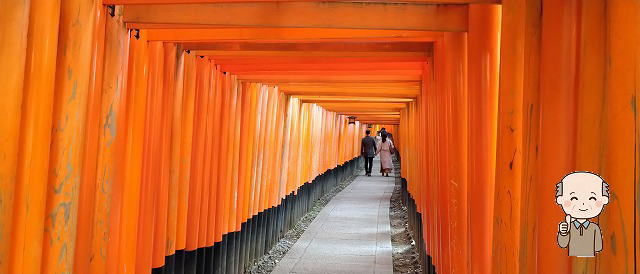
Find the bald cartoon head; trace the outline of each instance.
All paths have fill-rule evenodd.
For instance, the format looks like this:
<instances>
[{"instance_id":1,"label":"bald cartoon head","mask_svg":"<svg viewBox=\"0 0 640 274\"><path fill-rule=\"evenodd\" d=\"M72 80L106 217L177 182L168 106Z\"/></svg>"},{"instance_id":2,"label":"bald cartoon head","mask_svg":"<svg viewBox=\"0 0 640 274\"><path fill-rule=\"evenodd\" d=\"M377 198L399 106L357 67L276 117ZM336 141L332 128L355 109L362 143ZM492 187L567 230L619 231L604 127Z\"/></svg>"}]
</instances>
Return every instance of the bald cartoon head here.
<instances>
[{"instance_id":1,"label":"bald cartoon head","mask_svg":"<svg viewBox=\"0 0 640 274\"><path fill-rule=\"evenodd\" d=\"M608 184L599 176L592 172L574 172L567 175L557 184L556 195L556 201L563 209L565 213L573 218L586 219L597 217L602 211L605 205L609 203L609 193Z\"/></svg>"}]
</instances>

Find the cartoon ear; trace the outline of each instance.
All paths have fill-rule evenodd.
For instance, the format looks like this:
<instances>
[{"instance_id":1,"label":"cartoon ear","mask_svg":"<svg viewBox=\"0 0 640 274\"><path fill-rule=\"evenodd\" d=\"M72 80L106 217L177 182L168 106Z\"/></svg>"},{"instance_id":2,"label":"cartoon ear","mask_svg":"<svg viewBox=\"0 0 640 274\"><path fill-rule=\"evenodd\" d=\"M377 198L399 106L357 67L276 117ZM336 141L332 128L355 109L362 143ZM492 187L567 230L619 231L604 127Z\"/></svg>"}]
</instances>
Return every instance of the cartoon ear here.
<instances>
[{"instance_id":1,"label":"cartoon ear","mask_svg":"<svg viewBox=\"0 0 640 274\"><path fill-rule=\"evenodd\" d=\"M560 196L556 197L556 203L559 205L561 205L564 200L565 200L563 196Z\"/></svg>"},{"instance_id":2,"label":"cartoon ear","mask_svg":"<svg viewBox=\"0 0 640 274\"><path fill-rule=\"evenodd\" d=\"M602 196L601 200L603 203L605 205L609 203L609 197L606 196Z\"/></svg>"}]
</instances>

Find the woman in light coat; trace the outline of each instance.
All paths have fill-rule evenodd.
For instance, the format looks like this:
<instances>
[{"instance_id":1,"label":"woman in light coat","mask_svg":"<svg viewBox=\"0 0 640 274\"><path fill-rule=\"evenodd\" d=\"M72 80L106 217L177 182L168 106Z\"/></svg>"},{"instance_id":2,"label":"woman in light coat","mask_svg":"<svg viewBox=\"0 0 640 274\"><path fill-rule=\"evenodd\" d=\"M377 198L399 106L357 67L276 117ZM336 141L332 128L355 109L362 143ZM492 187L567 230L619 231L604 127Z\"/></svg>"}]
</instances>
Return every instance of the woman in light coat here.
<instances>
[{"instance_id":1,"label":"woman in light coat","mask_svg":"<svg viewBox=\"0 0 640 274\"><path fill-rule=\"evenodd\" d=\"M390 172L393 170L392 157L393 152L394 154L394 147L392 141L387 139L387 135L385 131L381 135L381 141L379 146L377 146L377 154L380 154L380 158L381 168L380 173L381 171L382 175L388 177Z\"/></svg>"}]
</instances>

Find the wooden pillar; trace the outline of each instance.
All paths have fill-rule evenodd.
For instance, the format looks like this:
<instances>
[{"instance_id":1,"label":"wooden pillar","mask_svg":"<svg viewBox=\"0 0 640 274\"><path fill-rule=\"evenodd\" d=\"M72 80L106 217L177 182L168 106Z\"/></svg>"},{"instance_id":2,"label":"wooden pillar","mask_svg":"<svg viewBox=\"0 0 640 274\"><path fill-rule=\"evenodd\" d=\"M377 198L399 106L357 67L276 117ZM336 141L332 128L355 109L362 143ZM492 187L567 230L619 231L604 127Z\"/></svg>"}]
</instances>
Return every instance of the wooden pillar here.
<instances>
[{"instance_id":1,"label":"wooden pillar","mask_svg":"<svg viewBox=\"0 0 640 274\"><path fill-rule=\"evenodd\" d=\"M0 151L0 210L0 239L5 239L0 242L0 272L8 272L10 259L11 227L14 211L14 196L18 161L21 115L21 107L23 95L23 88L25 69L26 50L28 45L27 40L29 29L29 21L30 5L29 1L2 1L0 5L3 14L0 20L0 36L4 41L0 49L0 85L3 89L4 98L0 102Z\"/></svg>"},{"instance_id":2,"label":"wooden pillar","mask_svg":"<svg viewBox=\"0 0 640 274\"><path fill-rule=\"evenodd\" d=\"M576 129L576 170L587 170L600 173L600 162L602 155L600 149L601 135L602 102L605 90L606 50L606 0L598 0L596 1L582 1L579 6L578 17L579 22L578 35L579 39L577 45L578 49L576 67L577 71L576 118L577 122Z\"/></svg>"},{"instance_id":3,"label":"wooden pillar","mask_svg":"<svg viewBox=\"0 0 640 274\"><path fill-rule=\"evenodd\" d=\"M496 173L493 227L492 271L498 273L510 273L531 271L531 261L534 256L531 245L534 233L530 229L535 218L531 211L535 209L530 199L523 199L522 193L528 193L534 186L531 176L535 174L535 162L534 158L536 134L530 126L535 125L534 117L538 107L537 100L538 59L540 32L540 19L541 5L540 0L503 0L502 5L502 13L500 69L500 89L498 99L498 115L496 165Z\"/></svg>"},{"instance_id":4,"label":"wooden pillar","mask_svg":"<svg viewBox=\"0 0 640 274\"><path fill-rule=\"evenodd\" d=\"M239 229L241 224L247 219L245 206L247 198L247 179L251 174L247 171L251 170L248 165L250 157L250 152L252 147L250 144L251 137L250 137L252 129L251 120L253 118L250 114L252 110L251 105L252 94L247 89L247 84L243 83L239 83L240 87L239 87L242 99L241 106L241 118L242 116L240 127L239 150L240 156L238 170L238 194L235 208L238 212L237 213L235 222L236 224L236 229Z\"/></svg>"},{"instance_id":5,"label":"wooden pillar","mask_svg":"<svg viewBox=\"0 0 640 274\"><path fill-rule=\"evenodd\" d=\"M576 115L575 162L575 170L585 170L602 174L601 163L603 157L601 147L602 134L603 104L605 90L606 50L606 0L597 1L581 1L578 7L578 31L576 72L577 76L576 89ZM575 273L595 273L597 258L572 258L571 270Z\"/></svg>"},{"instance_id":6,"label":"wooden pillar","mask_svg":"<svg viewBox=\"0 0 640 274\"><path fill-rule=\"evenodd\" d=\"M221 117L220 125L219 148L220 157L217 169L218 171L217 176L218 180L217 189L217 196L216 209L217 213L216 218L216 237L215 241L218 242L222 240L222 235L226 233L224 222L224 211L226 210L224 201L225 199L227 181L225 181L225 178L227 163L226 157L228 157L228 132L227 130L229 122L229 93L225 86L226 78L221 75L219 83L219 91L221 95L220 115Z\"/></svg>"},{"instance_id":7,"label":"wooden pillar","mask_svg":"<svg viewBox=\"0 0 640 274\"><path fill-rule=\"evenodd\" d=\"M191 157L193 144L194 114L195 99L196 63L196 57L192 54L185 54L184 61L183 110L181 125L182 129L180 156L179 187L177 227L176 246L176 250L182 250L186 248L188 216L189 193L191 178Z\"/></svg>"},{"instance_id":8,"label":"wooden pillar","mask_svg":"<svg viewBox=\"0 0 640 274\"><path fill-rule=\"evenodd\" d=\"M179 45L174 53L176 60L175 82L172 90L173 94L172 124L171 131L171 155L168 206L167 243L167 256L175 254L178 239L179 215L182 180L181 176L182 154L182 140L187 137L183 126L184 112L184 103L186 99L184 95L185 63L186 54Z\"/></svg>"},{"instance_id":9,"label":"wooden pillar","mask_svg":"<svg viewBox=\"0 0 640 274\"><path fill-rule=\"evenodd\" d=\"M274 148L273 155L274 155L273 162L274 160L271 170L271 180L273 184L272 192L270 200L270 206L273 207L279 205L280 199L280 173L282 169L281 163L282 161L283 137L283 133L284 127L283 122L283 118L282 114L284 105L283 102L283 95L276 86L275 90L277 107L275 114L274 141L273 144ZM327 158L333 153L325 156Z\"/></svg>"},{"instance_id":10,"label":"wooden pillar","mask_svg":"<svg viewBox=\"0 0 640 274\"><path fill-rule=\"evenodd\" d=\"M155 201L158 194L158 183L160 179L160 163L162 155L161 151L162 111L162 97L163 67L164 59L162 42L149 42L149 72L147 90L146 115L144 137L144 148L142 158L142 176L140 186L138 228L137 232L136 267L136 272L142 272L152 268L153 250L153 239L155 226L154 226L156 215L154 208Z\"/></svg>"},{"instance_id":11,"label":"wooden pillar","mask_svg":"<svg viewBox=\"0 0 640 274\"><path fill-rule=\"evenodd\" d=\"M124 192L127 174L126 173L127 166L125 161L127 149L127 134L130 128L128 123L127 100L129 96L127 86L127 79L129 68L129 47L130 43L129 32L126 28L122 18L123 6L117 6L114 11L114 16L107 20L105 37L106 41L105 48L105 74L102 85L104 90L113 95L112 104L112 115L108 110L105 115L109 118L110 127L106 129L110 138L105 144L115 147L109 162L115 167L111 175L112 183L110 208L107 214L109 226L107 230L109 239L106 245L107 250L106 273L117 273L120 267L119 262L119 257L123 253L121 244L123 236L124 218L123 210L130 210L124 207Z\"/></svg>"},{"instance_id":12,"label":"wooden pillar","mask_svg":"<svg viewBox=\"0 0 640 274\"><path fill-rule=\"evenodd\" d=\"M284 125L284 130L283 145L284 149L282 157L282 161L281 180L282 188L280 192L281 198L289 194L290 189L289 180L290 176L289 175L290 169L289 162L291 158L291 149L293 141L292 138L292 126L293 128L292 119L291 106L292 108L291 96L283 94L284 100L284 109L282 114L285 118ZM335 155L338 160L340 157L340 146L336 146L336 153ZM337 129L335 136L336 140L340 138L341 134L341 130Z\"/></svg>"},{"instance_id":13,"label":"wooden pillar","mask_svg":"<svg viewBox=\"0 0 640 274\"><path fill-rule=\"evenodd\" d=\"M240 230L240 221L241 215L239 203L244 185L241 180L241 171L243 164L243 160L242 127L245 117L244 113L246 100L241 83L233 76L233 88L236 94L236 98L235 121L233 129L234 135L234 141L233 145L234 149L234 160L232 172L233 190L231 194L230 206L232 211L229 221L230 231L232 232L236 232Z\"/></svg>"},{"instance_id":14,"label":"wooden pillar","mask_svg":"<svg viewBox=\"0 0 640 274\"><path fill-rule=\"evenodd\" d=\"M468 269L468 252L467 231L468 227L467 212L467 153L468 149L467 136L468 103L467 82L467 33L444 33L444 55L446 85L444 103L442 110L448 144L447 150L444 152L448 154L446 165L449 170L448 176L442 183L447 185L449 198L446 202L449 208L449 220L446 224L450 234L450 241L443 244L449 245L449 257L450 273L466 273ZM415 160L420 155L416 155Z\"/></svg>"},{"instance_id":15,"label":"wooden pillar","mask_svg":"<svg viewBox=\"0 0 640 274\"><path fill-rule=\"evenodd\" d=\"M200 200L201 202L198 217L199 221L196 228L197 232L197 248L201 248L206 246L207 239L208 235L207 231L210 206L211 180L211 164L213 156L212 150L214 142L214 121L213 116L215 104L215 82L212 86L212 80L215 80L215 67L208 58L205 58L203 75L204 79L202 86L204 90L204 95L201 99L206 105L206 112L202 122L205 130L204 135L204 141L201 172L200 177L201 187Z\"/></svg>"},{"instance_id":16,"label":"wooden pillar","mask_svg":"<svg viewBox=\"0 0 640 274\"><path fill-rule=\"evenodd\" d=\"M208 198L209 210L209 214L207 218L207 225L210 232L206 235L207 239L207 246L212 246L215 242L216 235L215 233L216 216L218 216L217 200L219 199L218 186L221 182L218 173L218 166L221 157L213 155L211 155L211 160L209 168L210 188L210 197ZM220 82L222 77L222 73L219 68L220 67L214 65L212 68L211 84L213 101L213 108L211 112L212 118L212 128L213 132L220 132L220 123L221 121L220 114L222 102L221 101L221 96ZM212 151L220 151L220 138L214 134L212 141Z\"/></svg>"},{"instance_id":17,"label":"wooden pillar","mask_svg":"<svg viewBox=\"0 0 640 274\"><path fill-rule=\"evenodd\" d=\"M222 195L224 203L223 206L223 217L222 224L223 234L230 233L231 207L232 192L234 189L233 181L236 176L233 174L234 156L235 158L234 151L235 133L237 94L236 90L233 87L233 80L229 73L223 75L224 80L223 91L228 95L226 103L228 105L225 111L228 113L226 126L220 131L227 135L226 141L222 144L226 150L221 162L224 169L224 175L222 178L222 182L225 186Z\"/></svg>"},{"instance_id":18,"label":"wooden pillar","mask_svg":"<svg viewBox=\"0 0 640 274\"><path fill-rule=\"evenodd\" d=\"M212 236L209 243L213 244L221 239L221 233L216 226L216 221L221 215L219 205L220 198L222 194L218 192L222 183L222 179L220 175L219 162L223 159L220 157L213 157L210 168L212 184L211 189L212 196L209 202L211 213L208 218L208 224L211 228ZM213 128L214 132L221 132L222 116L223 96L222 83L223 75L218 65L215 68L212 85L214 94L213 119ZM213 144L212 149L215 151L221 151L221 135L213 138Z\"/></svg>"},{"instance_id":19,"label":"wooden pillar","mask_svg":"<svg viewBox=\"0 0 640 274\"><path fill-rule=\"evenodd\" d=\"M167 255L167 225L169 205L169 191L171 158L171 148L173 111L175 82L176 62L176 55L177 49L175 43L163 43L163 56L163 70L161 71L162 79L157 91L162 93L162 99L159 105L162 110L161 114L156 118L160 118L159 143L159 156L158 171L159 179L156 185L157 191L155 199L155 210L153 243L152 266L154 268L163 266Z\"/></svg>"},{"instance_id":20,"label":"wooden pillar","mask_svg":"<svg viewBox=\"0 0 640 274\"><path fill-rule=\"evenodd\" d=\"M252 218L253 214L252 210L253 206L253 200L255 196L254 190L255 186L255 173L254 173L256 166L258 152L257 141L260 133L259 129L260 117L260 95L257 89L257 85L254 83L245 83L248 97L250 95L250 105L249 122L250 128L247 142L249 143L247 150L248 157L247 160L247 172L248 172L246 180L246 200L243 206L243 210L247 219Z\"/></svg>"},{"instance_id":21,"label":"wooden pillar","mask_svg":"<svg viewBox=\"0 0 640 274\"><path fill-rule=\"evenodd\" d=\"M638 119L637 106L640 105L640 89L636 85L635 94L635 101L633 104L634 115L636 123L635 130L636 141L635 164L635 203L636 207L635 212L635 235L640 235L640 144L640 119ZM640 237L635 236L635 270L636 272L640 271L640 251ZM636 78L635 83L640 83L640 46L635 48L635 54L636 58L635 63ZM636 4L636 15L640 14L640 5ZM640 36L640 28L636 28L636 37Z\"/></svg>"},{"instance_id":22,"label":"wooden pillar","mask_svg":"<svg viewBox=\"0 0 640 274\"><path fill-rule=\"evenodd\" d=\"M187 224L186 229L187 233L186 238L186 250L191 251L196 250L199 246L199 235L200 216L202 197L202 187L205 151L206 122L208 103L208 92L206 82L206 78L210 76L207 70L209 66L209 60L205 60L197 56L196 61L195 98L193 128L193 142L191 158L191 165L189 189L188 209Z\"/></svg>"},{"instance_id":23,"label":"wooden pillar","mask_svg":"<svg viewBox=\"0 0 640 274\"><path fill-rule=\"evenodd\" d=\"M536 224L537 238L537 272L545 273L550 272L565 273L569 271L569 259L566 251L557 247L558 224L564 220L565 215L552 196L548 191L554 191L557 183L567 174L575 170L575 146L576 132L575 128L576 102L576 63L577 28L578 1L574 0L560 1L550 1L544 0L542 14L542 31L540 61L540 138L538 172L538 181L535 188L537 220Z\"/></svg>"},{"instance_id":24,"label":"wooden pillar","mask_svg":"<svg viewBox=\"0 0 640 274\"><path fill-rule=\"evenodd\" d=\"M638 208L637 191L638 179L634 174L635 163L639 157L634 152L638 130L635 125L638 118L637 109L637 92L640 88L640 84L637 80L638 61L637 57L639 44L638 27L640 23L640 5L637 1L621 0L606 1L607 20L606 53L605 88L603 112L602 137L601 141L603 153L601 175L610 184L611 194L609 203L605 208L599 219L599 224L603 234L603 251L598 255L597 272L602 273L631 273L638 271L637 266L638 262L634 260L638 252L634 247L637 242L638 235L633 224L640 220L636 219Z\"/></svg>"},{"instance_id":25,"label":"wooden pillar","mask_svg":"<svg viewBox=\"0 0 640 274\"><path fill-rule=\"evenodd\" d=\"M90 78L93 44L96 2L92 0L63 1L61 8L58 48L58 58L56 70L55 95L53 111L53 123L51 143L49 181L45 217L44 242L42 268L42 272L73 272L73 262L75 250L78 206L78 200L82 170L82 153L85 141L85 123L87 108L87 102L90 86Z\"/></svg>"},{"instance_id":26,"label":"wooden pillar","mask_svg":"<svg viewBox=\"0 0 640 274\"><path fill-rule=\"evenodd\" d=\"M123 200L121 209L122 219L121 236L119 246L120 251L118 257L118 272L123 273L127 270L136 269L138 224L143 161L147 92L147 82L149 65L148 60L148 43L146 39L146 32L133 30L130 34L129 57L129 70L127 74L126 125L128 129L126 135L126 147L124 153L124 172L125 176L122 193Z\"/></svg>"},{"instance_id":27,"label":"wooden pillar","mask_svg":"<svg viewBox=\"0 0 640 274\"><path fill-rule=\"evenodd\" d=\"M636 85L635 93L634 112L636 124L635 131L636 141L635 164L635 189L636 193L635 198L636 209L635 220L635 235L640 235L640 144L640 119L638 119L637 106L640 105L640 89ZM640 237L635 237L636 241L635 242L635 272L640 271L640 251ZM640 46L635 49L636 55L635 65L636 77L635 84L640 83ZM636 5L636 15L640 14L640 5ZM640 36L640 28L636 28L636 37Z\"/></svg>"},{"instance_id":28,"label":"wooden pillar","mask_svg":"<svg viewBox=\"0 0 640 274\"><path fill-rule=\"evenodd\" d=\"M439 240L437 227L439 223L438 204L438 183L439 179L438 164L438 145L437 141L438 136L437 125L437 97L436 81L434 73L434 64L431 60L428 66L427 79L423 79L423 83L429 81L430 85L426 90L425 99L426 103L425 108L427 109L426 118L426 136L429 136L427 147L429 171L428 176L425 181L428 191L424 197L428 200L427 213L425 217L427 224L424 228L428 230L429 235L424 238L428 239L427 246L428 254L434 258L438 253L438 248ZM408 144L406 135L409 133L405 130L400 135L403 153L400 154L402 158L409 150L405 144ZM404 121L400 123L402 127L408 121Z\"/></svg>"},{"instance_id":29,"label":"wooden pillar","mask_svg":"<svg viewBox=\"0 0 640 274\"><path fill-rule=\"evenodd\" d=\"M492 253L486 251L491 249L492 245L494 198L496 138L497 124L497 103L498 97L501 5L475 4L469 6L468 63L469 112L468 119L469 130L468 143L468 184L469 222L473 227L469 232L469 257L470 271L474 273L490 273Z\"/></svg>"},{"instance_id":30,"label":"wooden pillar","mask_svg":"<svg viewBox=\"0 0 640 274\"><path fill-rule=\"evenodd\" d=\"M2 216L0 222L7 224L12 224L11 237L11 258L8 273L40 273L43 239L44 216L46 199L46 189L49 167L49 157L54 91L55 71L57 56L58 26L60 14L60 1L35 0L31 2L29 17L29 38L27 46L25 74L22 106L23 112L21 116L19 158L16 181L14 215L11 222L6 223ZM6 75L2 68L3 80L15 81L14 76ZM0 263L0 272L5 269L6 264ZM11 72L17 73L21 71L13 67ZM6 57L2 54L2 60L7 61ZM12 40L10 44L19 44ZM11 100L2 100L8 104ZM19 57L19 54L10 57ZM6 37L7 41L12 38ZM6 82L2 85L7 87ZM2 109L7 109L4 105Z\"/></svg>"},{"instance_id":31,"label":"wooden pillar","mask_svg":"<svg viewBox=\"0 0 640 274\"><path fill-rule=\"evenodd\" d=\"M93 35L93 41L91 55L91 61L89 90L87 96L87 108L85 127L85 140L82 159L82 168L80 187L78 202L78 222L75 243L75 249L89 252L79 252L74 255L74 272L89 272L89 267L93 241L92 240L94 224L94 219L96 203L97 175L99 137L102 93L102 83L104 63L105 17L103 6L96 2L95 22L96 26ZM101 257L96 261L101 261Z\"/></svg>"},{"instance_id":32,"label":"wooden pillar","mask_svg":"<svg viewBox=\"0 0 640 274\"><path fill-rule=\"evenodd\" d=\"M438 239L434 247L434 264L436 267L436 271L446 273L450 272L449 250L450 240L449 220L450 216L448 203L449 197L448 183L447 180L449 175L448 162L449 139L447 137L447 132L445 111L447 87L448 82L447 77L445 61L447 51L445 50L444 39L439 39L436 43L434 57L437 91L434 98L435 103L435 111L434 115L436 123L435 127L436 129L435 136L437 148L436 147L437 154L436 158L438 163L437 168L438 175L435 185L437 196L437 223L434 224L437 234L433 237ZM406 138L410 144L412 141L410 135ZM410 125L408 125L408 131L411 135ZM408 122L412 121L409 116Z\"/></svg>"},{"instance_id":33,"label":"wooden pillar","mask_svg":"<svg viewBox=\"0 0 640 274\"><path fill-rule=\"evenodd\" d=\"M290 98L289 102L290 106L289 115L291 118L291 131L289 156L288 167L288 183L287 194L289 194L295 190L296 186L297 175L298 167L296 164L298 159L298 152L300 139L299 136L299 100L294 98ZM346 131L343 122L341 129L341 139L343 143L346 142ZM347 147L341 147L341 153L344 160L345 148Z\"/></svg>"}]
</instances>

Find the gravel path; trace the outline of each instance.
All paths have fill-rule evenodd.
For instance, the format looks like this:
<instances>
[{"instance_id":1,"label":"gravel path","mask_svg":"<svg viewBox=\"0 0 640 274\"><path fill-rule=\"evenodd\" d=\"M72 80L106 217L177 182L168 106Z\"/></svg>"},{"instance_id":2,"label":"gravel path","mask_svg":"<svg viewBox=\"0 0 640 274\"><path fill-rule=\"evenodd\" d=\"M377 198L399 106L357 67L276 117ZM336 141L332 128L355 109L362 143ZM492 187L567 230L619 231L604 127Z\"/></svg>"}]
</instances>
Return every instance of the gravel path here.
<instances>
[{"instance_id":1,"label":"gravel path","mask_svg":"<svg viewBox=\"0 0 640 274\"><path fill-rule=\"evenodd\" d=\"M393 259L394 273L422 273L418 255L416 251L415 243L408 229L407 216L407 208L403 204L399 184L396 184L391 200L390 218L391 222L391 236L393 251Z\"/></svg>"},{"instance_id":2,"label":"gravel path","mask_svg":"<svg viewBox=\"0 0 640 274\"><path fill-rule=\"evenodd\" d=\"M419 256L416 250L415 242L408 228L407 208L403 203L399 175L395 179L395 185L391 200L390 214L391 228L391 238L393 250L393 265L394 273L422 273L421 267L419 261ZM394 161L395 169L398 175L400 172L400 164L398 161Z\"/></svg>"}]
</instances>

